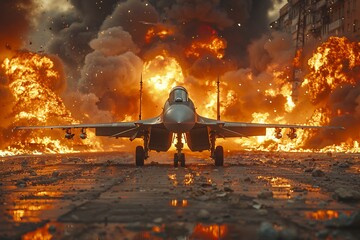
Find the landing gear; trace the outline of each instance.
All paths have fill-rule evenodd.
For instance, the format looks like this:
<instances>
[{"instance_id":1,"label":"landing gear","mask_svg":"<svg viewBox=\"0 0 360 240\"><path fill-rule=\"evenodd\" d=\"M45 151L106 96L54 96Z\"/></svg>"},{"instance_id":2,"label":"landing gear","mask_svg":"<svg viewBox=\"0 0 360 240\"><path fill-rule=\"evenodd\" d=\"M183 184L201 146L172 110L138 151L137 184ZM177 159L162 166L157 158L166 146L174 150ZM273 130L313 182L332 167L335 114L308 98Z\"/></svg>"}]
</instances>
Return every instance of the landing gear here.
<instances>
[{"instance_id":1,"label":"landing gear","mask_svg":"<svg viewBox=\"0 0 360 240\"><path fill-rule=\"evenodd\" d=\"M136 166L143 166L144 164L145 156L145 152L143 147L141 146L137 146L136 149L136 157L135 155Z\"/></svg>"},{"instance_id":2,"label":"landing gear","mask_svg":"<svg viewBox=\"0 0 360 240\"><path fill-rule=\"evenodd\" d=\"M148 152L149 152L148 146L149 144L149 133L150 132L146 131L144 133L144 147L142 146L137 146L136 149L135 158L135 162L136 166L144 166L144 160L148 158L149 156Z\"/></svg>"},{"instance_id":3,"label":"landing gear","mask_svg":"<svg viewBox=\"0 0 360 240\"><path fill-rule=\"evenodd\" d=\"M217 146L214 153L215 166L223 166L224 160L224 156L223 147L221 146Z\"/></svg>"},{"instance_id":4,"label":"landing gear","mask_svg":"<svg viewBox=\"0 0 360 240\"><path fill-rule=\"evenodd\" d=\"M180 166L183 167L185 167L185 154L183 153L180 154L180 158L178 157L178 153L175 153L174 156L174 167L178 167L178 163L180 162Z\"/></svg>"},{"instance_id":5,"label":"landing gear","mask_svg":"<svg viewBox=\"0 0 360 240\"><path fill-rule=\"evenodd\" d=\"M178 167L178 163L180 162L181 167L185 167L185 157L184 153L181 152L183 147L183 142L182 144L181 137L182 135L179 133L177 133L176 136L177 143L175 145L177 153L174 154L174 167Z\"/></svg>"},{"instance_id":6,"label":"landing gear","mask_svg":"<svg viewBox=\"0 0 360 240\"><path fill-rule=\"evenodd\" d=\"M215 166L223 166L224 160L224 154L223 147L221 146L217 146L215 149L216 136L215 132L210 132L210 146L211 158L213 158L215 162Z\"/></svg>"}]
</instances>

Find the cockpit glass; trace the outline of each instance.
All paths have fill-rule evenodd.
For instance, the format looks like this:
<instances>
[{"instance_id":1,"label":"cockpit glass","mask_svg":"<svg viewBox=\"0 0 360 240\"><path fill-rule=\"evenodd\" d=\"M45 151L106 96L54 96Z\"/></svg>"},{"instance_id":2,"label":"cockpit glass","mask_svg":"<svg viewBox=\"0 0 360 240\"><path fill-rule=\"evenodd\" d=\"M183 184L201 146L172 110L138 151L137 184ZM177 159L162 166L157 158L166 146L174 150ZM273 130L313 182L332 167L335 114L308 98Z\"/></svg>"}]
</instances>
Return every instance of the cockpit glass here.
<instances>
[{"instance_id":1,"label":"cockpit glass","mask_svg":"<svg viewBox=\"0 0 360 240\"><path fill-rule=\"evenodd\" d=\"M172 93L170 97L172 101L177 102L184 102L188 101L188 99L187 92L181 89L175 89Z\"/></svg>"}]
</instances>

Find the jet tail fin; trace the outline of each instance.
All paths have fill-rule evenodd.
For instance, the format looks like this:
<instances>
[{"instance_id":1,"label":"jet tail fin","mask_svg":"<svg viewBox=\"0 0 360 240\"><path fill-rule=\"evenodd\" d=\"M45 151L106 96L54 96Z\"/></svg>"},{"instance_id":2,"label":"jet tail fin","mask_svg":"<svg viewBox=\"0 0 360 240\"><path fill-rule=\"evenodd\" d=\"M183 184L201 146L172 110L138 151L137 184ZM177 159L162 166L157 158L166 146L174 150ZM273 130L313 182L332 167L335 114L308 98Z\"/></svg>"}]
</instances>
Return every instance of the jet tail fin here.
<instances>
[{"instance_id":1,"label":"jet tail fin","mask_svg":"<svg viewBox=\"0 0 360 240\"><path fill-rule=\"evenodd\" d=\"M220 120L220 82L219 77L218 75L217 82L217 120Z\"/></svg>"}]
</instances>

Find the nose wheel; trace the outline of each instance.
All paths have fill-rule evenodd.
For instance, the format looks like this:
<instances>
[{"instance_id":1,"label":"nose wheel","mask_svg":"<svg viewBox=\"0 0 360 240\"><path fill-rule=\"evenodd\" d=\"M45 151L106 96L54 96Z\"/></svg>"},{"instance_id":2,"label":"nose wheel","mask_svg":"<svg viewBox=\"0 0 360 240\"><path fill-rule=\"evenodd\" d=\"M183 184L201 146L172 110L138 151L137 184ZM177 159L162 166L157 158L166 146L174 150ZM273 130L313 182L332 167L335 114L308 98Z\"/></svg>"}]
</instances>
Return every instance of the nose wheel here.
<instances>
[{"instance_id":1,"label":"nose wheel","mask_svg":"<svg viewBox=\"0 0 360 240\"><path fill-rule=\"evenodd\" d=\"M175 145L177 151L178 152L174 154L174 167L178 167L179 161L181 167L185 167L185 157L184 153L181 152L183 147L183 144L181 140L181 134L179 133L176 134L177 143Z\"/></svg>"},{"instance_id":2,"label":"nose wheel","mask_svg":"<svg viewBox=\"0 0 360 240\"><path fill-rule=\"evenodd\" d=\"M179 162L180 162L180 166L183 167L185 167L185 154L183 153L180 154L180 158L178 155L178 153L175 153L174 156L174 167L178 167Z\"/></svg>"}]
</instances>

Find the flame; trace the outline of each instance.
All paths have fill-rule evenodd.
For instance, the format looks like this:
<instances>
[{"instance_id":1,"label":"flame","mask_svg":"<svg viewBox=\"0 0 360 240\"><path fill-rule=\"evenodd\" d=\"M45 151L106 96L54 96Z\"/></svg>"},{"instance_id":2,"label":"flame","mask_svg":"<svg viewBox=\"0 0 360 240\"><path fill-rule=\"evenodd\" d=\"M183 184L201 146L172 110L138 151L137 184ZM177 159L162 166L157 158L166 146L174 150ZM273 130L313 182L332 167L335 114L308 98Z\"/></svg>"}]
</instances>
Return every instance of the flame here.
<instances>
[{"instance_id":1,"label":"flame","mask_svg":"<svg viewBox=\"0 0 360 240\"><path fill-rule=\"evenodd\" d=\"M323 95L330 91L330 92L345 84L355 85L359 81L359 77L355 74L351 73L356 73L355 68L358 68L360 64L360 42L351 42L343 36L342 38L336 37L330 37L329 40L316 49L312 57L307 61L310 68L310 73L306 76L302 86L308 86L308 90L310 97L313 101L318 101L321 97Z\"/></svg>"},{"instance_id":2,"label":"flame","mask_svg":"<svg viewBox=\"0 0 360 240\"><path fill-rule=\"evenodd\" d=\"M183 83L184 77L180 66L176 59L168 56L165 51L162 55L158 55L153 59L145 63L143 70L143 75L146 80L150 86L152 86L149 90L151 94L158 92L166 92L167 95L169 89Z\"/></svg>"},{"instance_id":3,"label":"flame","mask_svg":"<svg viewBox=\"0 0 360 240\"><path fill-rule=\"evenodd\" d=\"M214 36L213 36L208 39L204 40L205 41L197 40L193 41L189 49L187 49L185 53L187 57L199 57L204 53L209 53L213 55L219 59L223 58L225 54L225 50L227 46L227 44L226 40L220 37Z\"/></svg>"},{"instance_id":4,"label":"flame","mask_svg":"<svg viewBox=\"0 0 360 240\"><path fill-rule=\"evenodd\" d=\"M166 25L160 24L156 24L156 26L149 28L145 36L145 42L148 43L149 43L155 39L155 38L164 39L174 34L174 29L171 27Z\"/></svg>"},{"instance_id":5,"label":"flame","mask_svg":"<svg viewBox=\"0 0 360 240\"><path fill-rule=\"evenodd\" d=\"M26 125L40 125L73 124L79 122L72 118L71 113L64 104L61 98L57 95L62 87L62 81L60 72L56 67L53 61L48 56L28 52L20 53L10 59L6 58L1 66L4 70L9 82L8 87L14 98L15 102L13 110L13 126ZM11 144L5 151L1 151L0 155L6 155L30 153L37 154L39 150L46 153L62 153L77 152L69 141L59 140L60 138L53 133L41 131L32 131L28 136L26 132L14 132L11 139ZM97 141L86 140L83 142L75 142L78 144L87 146L91 149L102 149ZM93 139L94 133L89 133L88 136ZM34 145L36 150L30 150Z\"/></svg>"}]
</instances>

